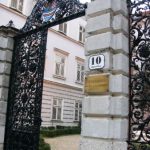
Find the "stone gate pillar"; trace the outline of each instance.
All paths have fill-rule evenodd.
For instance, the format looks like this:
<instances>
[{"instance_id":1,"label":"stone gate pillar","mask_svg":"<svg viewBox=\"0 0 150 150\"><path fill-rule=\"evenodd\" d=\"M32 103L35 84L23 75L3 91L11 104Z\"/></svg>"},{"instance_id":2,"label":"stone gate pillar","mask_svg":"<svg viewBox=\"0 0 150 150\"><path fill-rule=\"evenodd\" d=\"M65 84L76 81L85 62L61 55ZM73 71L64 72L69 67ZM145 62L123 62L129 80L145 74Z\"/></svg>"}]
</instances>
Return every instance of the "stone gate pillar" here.
<instances>
[{"instance_id":1,"label":"stone gate pillar","mask_svg":"<svg viewBox=\"0 0 150 150\"><path fill-rule=\"evenodd\" d=\"M6 114L7 106L8 91L9 85L10 72L11 68L12 54L13 49L14 41L13 37L16 35L17 32L18 31L11 28L2 26L0 28L0 150L3 150L4 137L5 129Z\"/></svg>"},{"instance_id":2,"label":"stone gate pillar","mask_svg":"<svg viewBox=\"0 0 150 150\"><path fill-rule=\"evenodd\" d=\"M82 135L80 146L80 150L127 150L128 126L128 108L129 80L128 76L129 64L129 59L128 54L129 50L128 37L128 14L126 0L95 0L90 3L88 7L87 12L86 19L87 17L86 38L85 46L86 52L86 68L85 91L86 95L83 104ZM102 55L104 56L104 67L101 69L89 69L89 59L92 56ZM98 87L99 84L106 86L100 90L101 92L92 90ZM95 79L99 82L100 80L104 83L97 83L93 80ZM96 75L97 79L94 77Z\"/></svg>"}]
</instances>

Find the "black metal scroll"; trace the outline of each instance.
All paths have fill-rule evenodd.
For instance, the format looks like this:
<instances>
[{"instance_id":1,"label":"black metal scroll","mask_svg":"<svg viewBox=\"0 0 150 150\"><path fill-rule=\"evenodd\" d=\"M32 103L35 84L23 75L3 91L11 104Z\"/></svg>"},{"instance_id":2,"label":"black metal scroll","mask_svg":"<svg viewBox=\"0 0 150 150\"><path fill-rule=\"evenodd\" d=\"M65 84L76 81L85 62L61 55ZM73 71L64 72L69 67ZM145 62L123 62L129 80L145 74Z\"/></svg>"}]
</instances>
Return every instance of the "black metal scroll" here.
<instances>
[{"instance_id":1,"label":"black metal scroll","mask_svg":"<svg viewBox=\"0 0 150 150\"><path fill-rule=\"evenodd\" d=\"M149 150L150 148L150 1L148 0L128 0L129 13L130 25L130 50L129 54L130 58L130 113L129 118L130 122L129 127L130 131L129 132L129 150Z\"/></svg>"},{"instance_id":2,"label":"black metal scroll","mask_svg":"<svg viewBox=\"0 0 150 150\"><path fill-rule=\"evenodd\" d=\"M7 117L6 123L5 138L4 150L38 150L39 142L39 136L41 121L41 113L42 91L43 83L44 67L46 47L48 27L52 27L54 25L77 18L85 14L85 5L81 4L78 0L39 0L35 6L30 16L27 18L27 22L21 30L21 34L17 35L15 38L15 46L13 55L10 85L8 100Z\"/></svg>"},{"instance_id":3,"label":"black metal scroll","mask_svg":"<svg viewBox=\"0 0 150 150\"><path fill-rule=\"evenodd\" d=\"M27 31L35 29L40 27L44 25L58 20L63 18L68 17L74 14L79 14L77 13L85 12L86 5L85 4L81 4L79 0L39 0L39 1L35 6L31 14L27 19L27 21L25 25L22 30L24 31L22 32L27 32Z\"/></svg>"},{"instance_id":4,"label":"black metal scroll","mask_svg":"<svg viewBox=\"0 0 150 150\"><path fill-rule=\"evenodd\" d=\"M5 138L5 150L38 150L39 132L39 128L41 124L41 119L40 115L41 109L42 87L43 83L43 78L44 66L45 54L47 35L47 30L41 31L15 40L15 47L13 57L12 69L10 85L9 94L8 105L7 120Z\"/></svg>"}]
</instances>

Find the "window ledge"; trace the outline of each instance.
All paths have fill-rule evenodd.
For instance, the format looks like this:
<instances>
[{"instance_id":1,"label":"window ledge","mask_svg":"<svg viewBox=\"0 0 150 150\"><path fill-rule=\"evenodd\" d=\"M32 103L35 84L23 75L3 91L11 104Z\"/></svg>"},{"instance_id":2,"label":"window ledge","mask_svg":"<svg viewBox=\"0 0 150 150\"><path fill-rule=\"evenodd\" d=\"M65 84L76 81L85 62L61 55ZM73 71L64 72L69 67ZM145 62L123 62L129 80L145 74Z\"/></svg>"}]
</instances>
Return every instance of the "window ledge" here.
<instances>
[{"instance_id":1,"label":"window ledge","mask_svg":"<svg viewBox=\"0 0 150 150\"><path fill-rule=\"evenodd\" d=\"M72 122L77 123L81 122L78 120L79 121L76 120Z\"/></svg>"},{"instance_id":2,"label":"window ledge","mask_svg":"<svg viewBox=\"0 0 150 150\"><path fill-rule=\"evenodd\" d=\"M66 78L62 76L57 75L53 75L53 77L58 79L65 80L66 80Z\"/></svg>"},{"instance_id":3,"label":"window ledge","mask_svg":"<svg viewBox=\"0 0 150 150\"><path fill-rule=\"evenodd\" d=\"M81 85L85 84L83 82L76 81L74 82Z\"/></svg>"},{"instance_id":4,"label":"window ledge","mask_svg":"<svg viewBox=\"0 0 150 150\"><path fill-rule=\"evenodd\" d=\"M58 30L58 32L66 36L67 36L67 33L66 33L62 31Z\"/></svg>"},{"instance_id":5,"label":"window ledge","mask_svg":"<svg viewBox=\"0 0 150 150\"><path fill-rule=\"evenodd\" d=\"M81 41L79 40L78 42L82 44L86 43L83 41Z\"/></svg>"},{"instance_id":6,"label":"window ledge","mask_svg":"<svg viewBox=\"0 0 150 150\"><path fill-rule=\"evenodd\" d=\"M22 11L21 11L16 8L14 8L10 6L9 8L21 14L22 14Z\"/></svg>"},{"instance_id":7,"label":"window ledge","mask_svg":"<svg viewBox=\"0 0 150 150\"><path fill-rule=\"evenodd\" d=\"M59 123L63 123L63 121L59 120L55 120L54 119L50 120L54 123L54 122Z\"/></svg>"}]
</instances>

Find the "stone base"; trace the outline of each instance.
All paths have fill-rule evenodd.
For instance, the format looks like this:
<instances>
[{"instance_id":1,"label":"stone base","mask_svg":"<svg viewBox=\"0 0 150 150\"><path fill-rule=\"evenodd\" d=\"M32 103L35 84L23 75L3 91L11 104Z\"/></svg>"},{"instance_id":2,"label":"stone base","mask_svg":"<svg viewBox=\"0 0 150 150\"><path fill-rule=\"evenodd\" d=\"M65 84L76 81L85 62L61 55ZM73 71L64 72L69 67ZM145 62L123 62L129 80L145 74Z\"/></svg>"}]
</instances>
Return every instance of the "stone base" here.
<instances>
[{"instance_id":1,"label":"stone base","mask_svg":"<svg viewBox=\"0 0 150 150\"><path fill-rule=\"evenodd\" d=\"M0 150L3 150L3 144L0 144Z\"/></svg>"},{"instance_id":2,"label":"stone base","mask_svg":"<svg viewBox=\"0 0 150 150\"><path fill-rule=\"evenodd\" d=\"M127 143L125 142L109 141L99 139L95 139L87 138L83 137L80 142L80 150L127 150Z\"/></svg>"}]
</instances>

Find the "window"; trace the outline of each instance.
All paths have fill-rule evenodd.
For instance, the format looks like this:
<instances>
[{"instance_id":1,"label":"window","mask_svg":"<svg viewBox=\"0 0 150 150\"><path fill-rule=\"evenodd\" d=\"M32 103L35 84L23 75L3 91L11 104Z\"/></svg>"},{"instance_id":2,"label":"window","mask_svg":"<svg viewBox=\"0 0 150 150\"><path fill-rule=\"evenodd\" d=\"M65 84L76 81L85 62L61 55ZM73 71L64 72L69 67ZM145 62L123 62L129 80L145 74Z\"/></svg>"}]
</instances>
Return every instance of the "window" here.
<instances>
[{"instance_id":1,"label":"window","mask_svg":"<svg viewBox=\"0 0 150 150\"><path fill-rule=\"evenodd\" d=\"M83 63L77 63L77 76L76 81L79 83L83 83L84 79L84 67Z\"/></svg>"},{"instance_id":2,"label":"window","mask_svg":"<svg viewBox=\"0 0 150 150\"><path fill-rule=\"evenodd\" d=\"M59 31L65 34L67 34L67 23L63 23L59 25Z\"/></svg>"},{"instance_id":3,"label":"window","mask_svg":"<svg viewBox=\"0 0 150 150\"><path fill-rule=\"evenodd\" d=\"M11 7L20 11L24 10L23 9L23 0L11 0Z\"/></svg>"},{"instance_id":4,"label":"window","mask_svg":"<svg viewBox=\"0 0 150 150\"><path fill-rule=\"evenodd\" d=\"M84 43L84 38L85 28L81 26L79 28L79 41L83 43Z\"/></svg>"},{"instance_id":5,"label":"window","mask_svg":"<svg viewBox=\"0 0 150 150\"><path fill-rule=\"evenodd\" d=\"M66 64L67 60L67 58L69 54L69 53L63 50L56 48L54 48L55 54L55 66L54 64L55 68L53 77L56 78L64 80L66 80L65 75L67 62Z\"/></svg>"},{"instance_id":6,"label":"window","mask_svg":"<svg viewBox=\"0 0 150 150\"><path fill-rule=\"evenodd\" d=\"M56 55L56 60L55 71L55 75L62 77L64 77L65 63L65 57L60 55Z\"/></svg>"},{"instance_id":7,"label":"window","mask_svg":"<svg viewBox=\"0 0 150 150\"><path fill-rule=\"evenodd\" d=\"M60 98L54 98L53 100L53 104L52 115L52 119L55 120L61 120L62 104L62 99Z\"/></svg>"},{"instance_id":8,"label":"window","mask_svg":"<svg viewBox=\"0 0 150 150\"><path fill-rule=\"evenodd\" d=\"M74 120L76 121L80 121L81 117L81 112L82 106L80 102L75 102L75 113Z\"/></svg>"}]
</instances>

